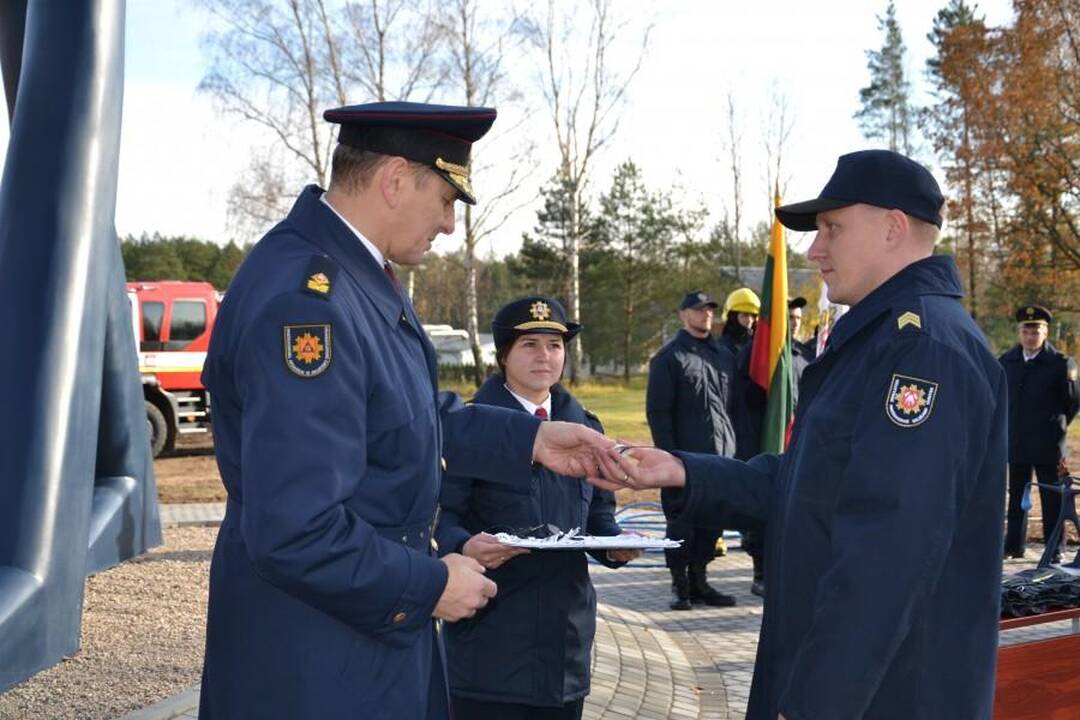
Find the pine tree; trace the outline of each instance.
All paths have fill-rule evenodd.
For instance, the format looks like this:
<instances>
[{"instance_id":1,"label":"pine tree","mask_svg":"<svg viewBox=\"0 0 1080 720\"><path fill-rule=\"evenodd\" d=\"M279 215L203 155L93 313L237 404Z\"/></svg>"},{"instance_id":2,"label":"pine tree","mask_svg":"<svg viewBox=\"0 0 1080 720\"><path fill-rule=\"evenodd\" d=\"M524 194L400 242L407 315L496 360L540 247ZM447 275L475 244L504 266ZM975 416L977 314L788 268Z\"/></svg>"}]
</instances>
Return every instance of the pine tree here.
<instances>
[{"instance_id":1,"label":"pine tree","mask_svg":"<svg viewBox=\"0 0 1080 720\"><path fill-rule=\"evenodd\" d=\"M909 87L903 68L906 51L896 18L894 1L890 0L884 17L878 16L878 27L886 36L881 50L866 50L871 84L859 90L861 107L854 115L864 136L870 139L886 139L890 149L910 155L912 151L912 121L913 113L909 98Z\"/></svg>"}]
</instances>

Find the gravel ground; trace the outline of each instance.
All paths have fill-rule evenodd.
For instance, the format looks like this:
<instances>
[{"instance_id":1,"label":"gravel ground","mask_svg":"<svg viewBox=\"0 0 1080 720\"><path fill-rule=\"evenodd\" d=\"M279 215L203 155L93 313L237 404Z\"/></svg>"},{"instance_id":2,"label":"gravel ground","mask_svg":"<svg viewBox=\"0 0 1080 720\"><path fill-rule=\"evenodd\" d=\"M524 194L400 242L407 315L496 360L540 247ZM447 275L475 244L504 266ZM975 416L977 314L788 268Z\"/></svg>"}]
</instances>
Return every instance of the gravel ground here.
<instances>
[{"instance_id":1,"label":"gravel ground","mask_svg":"<svg viewBox=\"0 0 1080 720\"><path fill-rule=\"evenodd\" d=\"M201 669L204 642L209 562L217 527L185 527L165 530L165 545L141 557L87 579L80 649L74 656L0 695L0 720L50 719L111 720L174 694L198 682Z\"/></svg>"}]
</instances>

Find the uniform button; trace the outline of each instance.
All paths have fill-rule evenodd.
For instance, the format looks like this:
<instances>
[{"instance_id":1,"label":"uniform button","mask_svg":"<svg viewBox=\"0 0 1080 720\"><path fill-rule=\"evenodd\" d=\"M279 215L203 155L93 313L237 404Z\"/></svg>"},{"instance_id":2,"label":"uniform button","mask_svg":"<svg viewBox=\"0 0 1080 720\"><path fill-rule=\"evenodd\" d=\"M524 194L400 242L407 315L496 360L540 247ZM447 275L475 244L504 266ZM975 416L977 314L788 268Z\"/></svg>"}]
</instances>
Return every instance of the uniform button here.
<instances>
[{"instance_id":1,"label":"uniform button","mask_svg":"<svg viewBox=\"0 0 1080 720\"><path fill-rule=\"evenodd\" d=\"M403 622L407 617L407 613L399 611L393 616L392 620L393 624L399 624Z\"/></svg>"},{"instance_id":2,"label":"uniform button","mask_svg":"<svg viewBox=\"0 0 1080 720\"><path fill-rule=\"evenodd\" d=\"M405 535L404 534L401 538L401 542L403 543L407 543L407 536Z\"/></svg>"},{"instance_id":3,"label":"uniform button","mask_svg":"<svg viewBox=\"0 0 1080 720\"><path fill-rule=\"evenodd\" d=\"M443 472L447 472L447 462L445 458L444 457L440 459L441 461L441 467Z\"/></svg>"}]
</instances>

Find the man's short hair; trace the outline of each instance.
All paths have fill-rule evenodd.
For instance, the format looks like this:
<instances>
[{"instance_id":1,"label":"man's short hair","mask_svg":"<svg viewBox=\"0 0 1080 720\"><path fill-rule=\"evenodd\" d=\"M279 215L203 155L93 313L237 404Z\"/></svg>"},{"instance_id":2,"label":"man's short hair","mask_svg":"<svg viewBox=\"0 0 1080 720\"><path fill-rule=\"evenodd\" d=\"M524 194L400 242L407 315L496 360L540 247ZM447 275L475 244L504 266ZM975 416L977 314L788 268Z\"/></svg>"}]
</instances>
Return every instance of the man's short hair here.
<instances>
[{"instance_id":1,"label":"man's short hair","mask_svg":"<svg viewBox=\"0 0 1080 720\"><path fill-rule=\"evenodd\" d=\"M380 166L393 156L361 149L338 142L333 154L331 164L331 185L353 193L366 189ZM431 175L423 171L428 167L412 160L407 160L416 180L417 187L421 187Z\"/></svg>"}]
</instances>

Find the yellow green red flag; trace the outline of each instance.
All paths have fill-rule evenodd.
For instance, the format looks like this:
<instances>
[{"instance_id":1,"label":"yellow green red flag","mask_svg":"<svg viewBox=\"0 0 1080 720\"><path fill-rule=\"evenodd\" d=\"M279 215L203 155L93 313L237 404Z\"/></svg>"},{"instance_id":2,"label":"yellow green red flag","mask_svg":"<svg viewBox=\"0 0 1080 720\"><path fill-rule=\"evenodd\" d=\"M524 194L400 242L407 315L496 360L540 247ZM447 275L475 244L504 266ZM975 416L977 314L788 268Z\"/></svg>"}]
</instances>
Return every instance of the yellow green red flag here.
<instances>
[{"instance_id":1,"label":"yellow green red flag","mask_svg":"<svg viewBox=\"0 0 1080 720\"><path fill-rule=\"evenodd\" d=\"M790 432L793 412L791 339L788 324L788 276L784 228L774 216L761 294L761 310L754 334L750 365L750 378L765 391L767 399L761 435L761 452L780 453L785 449ZM775 206L782 204L778 190L775 195Z\"/></svg>"}]
</instances>

